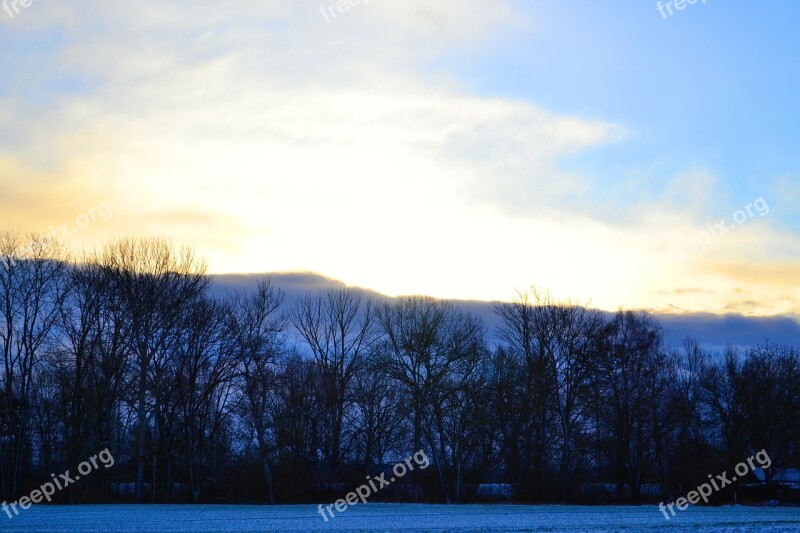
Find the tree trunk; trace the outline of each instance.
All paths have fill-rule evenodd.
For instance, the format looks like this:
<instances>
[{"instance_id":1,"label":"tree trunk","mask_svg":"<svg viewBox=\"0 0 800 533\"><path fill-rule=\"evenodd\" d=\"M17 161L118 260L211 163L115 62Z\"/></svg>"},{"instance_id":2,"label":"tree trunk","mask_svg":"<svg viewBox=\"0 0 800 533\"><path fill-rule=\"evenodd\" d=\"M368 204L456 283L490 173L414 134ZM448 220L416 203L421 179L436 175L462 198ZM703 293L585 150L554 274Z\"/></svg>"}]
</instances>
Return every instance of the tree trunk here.
<instances>
[{"instance_id":1,"label":"tree trunk","mask_svg":"<svg viewBox=\"0 0 800 533\"><path fill-rule=\"evenodd\" d=\"M147 367L146 360L140 360L139 387L138 410L138 421L139 425L138 432L137 474L136 485L136 498L138 503L144 503L144 493L143 488L146 463L146 389Z\"/></svg>"},{"instance_id":2,"label":"tree trunk","mask_svg":"<svg viewBox=\"0 0 800 533\"><path fill-rule=\"evenodd\" d=\"M273 505L275 504L274 490L273 483L273 478L271 470L266 455L262 459L262 470L266 485L267 489L266 500L268 504Z\"/></svg>"}]
</instances>

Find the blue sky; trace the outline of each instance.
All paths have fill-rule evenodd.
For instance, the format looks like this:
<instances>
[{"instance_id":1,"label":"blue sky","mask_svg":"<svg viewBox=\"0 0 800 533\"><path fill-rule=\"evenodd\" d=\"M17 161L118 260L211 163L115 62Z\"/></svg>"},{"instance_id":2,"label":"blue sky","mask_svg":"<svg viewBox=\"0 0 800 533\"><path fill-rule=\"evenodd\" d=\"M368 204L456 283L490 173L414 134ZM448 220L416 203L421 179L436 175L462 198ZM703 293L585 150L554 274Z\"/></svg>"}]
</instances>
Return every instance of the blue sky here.
<instances>
[{"instance_id":1,"label":"blue sky","mask_svg":"<svg viewBox=\"0 0 800 533\"><path fill-rule=\"evenodd\" d=\"M720 214L765 193L777 180L798 177L800 169L796 148L800 143L800 130L797 126L800 86L800 58L797 54L800 3L772 1L759 6L743 1L696 3L664 20L653 2L602 2L579 0L568 2L516 2L514 6L536 22L512 30L476 56L444 58L436 67L451 63L453 75L481 94L528 100L551 112L572 114L623 124L631 133L625 141L574 157L567 165L596 172L599 181L612 182L621 175L649 173L638 194L657 194L674 174L693 167L709 169L719 176ZM787 223L796 224L800 210L781 213ZM604 186L596 190L600 195L613 191Z\"/></svg>"},{"instance_id":2,"label":"blue sky","mask_svg":"<svg viewBox=\"0 0 800 533\"><path fill-rule=\"evenodd\" d=\"M310 271L394 295L416 293L455 298L506 299L531 283L602 308L639 307L664 312L736 313L762 316L798 314L800 165L797 118L800 4L787 0L755 4L742 1L700 0L664 20L653 2L439 0L434 2L364 0L331 18L317 0L105 3L93 0L57 4L41 0L12 17L0 13L0 226L48 233L103 202L115 215L71 234L67 244L78 252L120 236L161 236L192 245L208 259L212 273ZM709 227L749 206L752 212L728 234L703 237Z\"/></svg>"}]
</instances>

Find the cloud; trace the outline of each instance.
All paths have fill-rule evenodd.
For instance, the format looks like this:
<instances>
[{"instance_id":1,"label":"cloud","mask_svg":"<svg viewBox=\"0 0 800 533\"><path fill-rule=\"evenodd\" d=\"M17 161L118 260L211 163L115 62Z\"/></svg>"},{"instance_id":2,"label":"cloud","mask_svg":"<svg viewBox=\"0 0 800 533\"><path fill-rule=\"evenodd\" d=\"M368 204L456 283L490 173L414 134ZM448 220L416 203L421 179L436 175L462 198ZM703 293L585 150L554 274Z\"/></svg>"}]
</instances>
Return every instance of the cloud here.
<instances>
[{"instance_id":1,"label":"cloud","mask_svg":"<svg viewBox=\"0 0 800 533\"><path fill-rule=\"evenodd\" d=\"M740 347L754 346L763 343L766 338L777 344L794 345L800 333L800 323L796 317L749 317L732 314L688 313L675 314L664 312L655 315L664 328L666 348L681 350L685 338L694 338L706 349L722 352L728 344ZM219 275L214 277L213 289L218 297L229 295L232 290L253 290L260 279L270 279L274 285L284 291L286 296L285 309L291 310L298 298L312 291L343 288L346 284L314 273L265 273L242 275ZM478 316L486 326L488 339L495 343L495 331L501 325L491 302L455 300L454 304L462 310ZM364 294L378 301L393 301L391 297L365 290ZM700 289L689 289L685 292L705 292Z\"/></svg>"},{"instance_id":2,"label":"cloud","mask_svg":"<svg viewBox=\"0 0 800 533\"><path fill-rule=\"evenodd\" d=\"M380 217L406 217L410 204L421 221L387 229L395 237L408 230L411 241L446 214L455 220L470 216L462 204L489 204L522 201L528 208L548 205L544 184L560 182L553 199L580 187L555 169L555 158L613 137L616 126L545 113L529 103L476 97L443 76L433 76L418 66L419 55L435 58L465 45L475 46L512 18L508 5L443 1L434 7L376 2L326 24L311 2L274 2L256 7L249 3L215 4L144 2L112 9L100 3L55 4L27 15L20 24L64 34L63 42L47 58L56 84L62 72L82 73L91 89L77 94L59 94L40 108L0 115L4 127L18 132L6 145L10 182L35 173L42 186L28 193L38 198L43 211L78 212L86 196L107 198L135 233L158 233L158 223L180 239L194 241L213 254L221 232L241 248L264 236L279 235L297 241L314 237L322 220L333 232L360 224L359 220ZM20 61L18 75L33 70L41 77L42 66ZM182 218L195 230L179 230L174 222ZM217 216L191 214L228 212L227 222ZM25 103L24 90L14 98ZM144 215L153 223L140 224Z\"/></svg>"},{"instance_id":3,"label":"cloud","mask_svg":"<svg viewBox=\"0 0 800 533\"><path fill-rule=\"evenodd\" d=\"M340 289L345 287L344 283L318 274L294 272L296 273L243 274L227 274L213 276L212 293L215 297L223 298L229 295L234 291L254 291L258 282L265 279L271 280L286 296L287 302L290 308L298 298L310 292L331 289Z\"/></svg>"},{"instance_id":4,"label":"cloud","mask_svg":"<svg viewBox=\"0 0 800 533\"><path fill-rule=\"evenodd\" d=\"M715 315L699 313L686 315L675 315L663 314L658 316L666 332L666 344L678 349L686 337L694 338L707 349L720 352L729 344L740 347L754 346L762 343L767 339L777 344L794 345L800 333L800 323L793 317L745 317L737 315Z\"/></svg>"},{"instance_id":5,"label":"cloud","mask_svg":"<svg viewBox=\"0 0 800 533\"><path fill-rule=\"evenodd\" d=\"M759 219L683 265L666 265L662 255L687 242L710 221L717 180L712 171L696 167L679 174L665 190L639 193L634 180L604 205L596 198L611 185L591 174L564 170L563 162L585 151L627 141L628 125L544 110L534 102L476 94L444 67L449 59L488 50L495 37L526 25L512 3L445 0L432 4L372 0L326 22L318 1L142 2L112 5L95 0L41 4L4 24L16 41L16 56L0 55L0 65L8 74L0 84L0 225L46 231L104 200L114 208L114 219L71 238L73 246L91 246L116 236L167 236L178 242L194 243L214 272L273 271L315 271L390 294L427 293L442 297L511 298L514 288L538 283L561 297L577 297L604 308L647 306L657 309L726 310L735 307L762 314L790 308L793 302L771 299L778 289L758 284L755 273L719 277L742 253L765 258L791 239ZM711 294L680 293L687 276ZM745 299L726 295L740 284L759 288Z\"/></svg>"}]
</instances>

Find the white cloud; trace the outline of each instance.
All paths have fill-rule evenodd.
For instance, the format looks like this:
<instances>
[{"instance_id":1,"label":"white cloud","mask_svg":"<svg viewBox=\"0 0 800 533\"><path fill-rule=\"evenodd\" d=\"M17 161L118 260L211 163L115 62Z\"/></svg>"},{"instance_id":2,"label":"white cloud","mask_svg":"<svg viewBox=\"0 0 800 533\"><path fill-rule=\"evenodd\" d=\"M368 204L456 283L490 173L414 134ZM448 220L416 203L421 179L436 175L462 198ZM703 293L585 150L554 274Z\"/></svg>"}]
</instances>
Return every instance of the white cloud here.
<instances>
[{"instance_id":1,"label":"white cloud","mask_svg":"<svg viewBox=\"0 0 800 533\"><path fill-rule=\"evenodd\" d=\"M111 236L166 234L175 240L194 242L215 271L311 270L394 294L424 291L439 296L502 298L532 282L552 288L555 294L589 299L603 307L667 304L669 296L653 297L658 289L682 283L659 256L670 243L685 241L700 221L713 179L709 173L690 173L676 191L694 191L662 198L642 211L639 227L610 225L585 210L599 184L589 177L560 170L559 161L581 151L625 138L624 126L545 112L531 103L478 96L430 65L447 57L478 49L518 20L509 3L443 0L432 7L415 2L372 0L327 23L319 12L319 1L286 2L146 2L115 4L96 2L42 3L15 22L33 42L42 31L61 34L64 42L38 62L19 60L14 75L23 89L31 78L59 87L65 76L81 79L84 89L32 97L21 90L0 101L0 131L15 131L14 137L3 139L0 180L18 194L5 197L0 223L47 229L104 200L114 208L114 220L81 233L74 243L90 245ZM703 305L696 294L686 306ZM20 209L20 194L32 208ZM720 292L734 282L713 285Z\"/></svg>"}]
</instances>

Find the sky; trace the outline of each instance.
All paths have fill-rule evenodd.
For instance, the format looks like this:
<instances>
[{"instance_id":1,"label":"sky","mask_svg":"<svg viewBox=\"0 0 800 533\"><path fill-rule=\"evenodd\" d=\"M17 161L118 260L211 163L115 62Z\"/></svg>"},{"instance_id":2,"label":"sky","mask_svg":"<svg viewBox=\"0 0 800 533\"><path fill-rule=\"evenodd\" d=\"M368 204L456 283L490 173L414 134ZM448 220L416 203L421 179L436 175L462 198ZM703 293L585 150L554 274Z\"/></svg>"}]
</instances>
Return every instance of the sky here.
<instances>
[{"instance_id":1,"label":"sky","mask_svg":"<svg viewBox=\"0 0 800 533\"><path fill-rule=\"evenodd\" d=\"M696 313L800 316L800 126L799 3L792 1L699 0L680 9L651 1L364 0L338 4L332 0L119 2L34 0L28 5L0 4L0 228L51 233L77 251L95 248L116 238L157 236L193 246L215 273L311 272L390 295L419 294L462 299L507 300L531 284L602 309L640 308L662 313Z\"/></svg>"}]
</instances>

